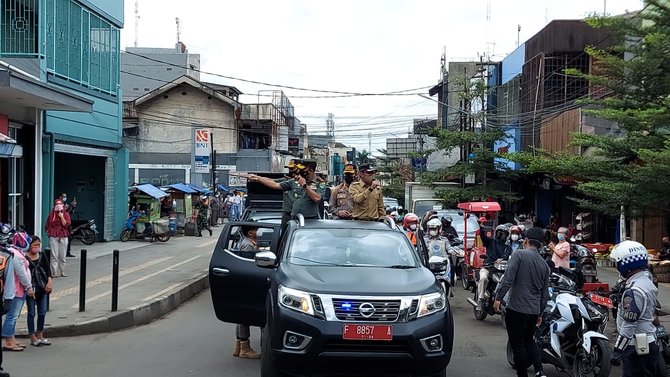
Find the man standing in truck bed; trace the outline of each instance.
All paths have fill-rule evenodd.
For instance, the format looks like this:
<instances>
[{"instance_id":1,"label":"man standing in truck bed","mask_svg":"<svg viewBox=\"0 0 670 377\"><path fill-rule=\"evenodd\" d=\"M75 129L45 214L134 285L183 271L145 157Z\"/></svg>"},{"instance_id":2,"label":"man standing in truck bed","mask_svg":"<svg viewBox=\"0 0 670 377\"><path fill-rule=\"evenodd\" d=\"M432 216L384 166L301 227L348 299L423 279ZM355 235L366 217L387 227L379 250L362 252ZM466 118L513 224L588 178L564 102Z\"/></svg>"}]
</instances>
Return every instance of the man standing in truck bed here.
<instances>
[{"instance_id":1,"label":"man standing in truck bed","mask_svg":"<svg viewBox=\"0 0 670 377\"><path fill-rule=\"evenodd\" d=\"M377 171L371 164L362 164L359 169L359 181L355 182L350 185L349 191L352 197L354 204L352 216L356 220L362 220L375 221L385 216L386 214L383 203L383 196L379 181L375 180L374 177Z\"/></svg>"}]
</instances>

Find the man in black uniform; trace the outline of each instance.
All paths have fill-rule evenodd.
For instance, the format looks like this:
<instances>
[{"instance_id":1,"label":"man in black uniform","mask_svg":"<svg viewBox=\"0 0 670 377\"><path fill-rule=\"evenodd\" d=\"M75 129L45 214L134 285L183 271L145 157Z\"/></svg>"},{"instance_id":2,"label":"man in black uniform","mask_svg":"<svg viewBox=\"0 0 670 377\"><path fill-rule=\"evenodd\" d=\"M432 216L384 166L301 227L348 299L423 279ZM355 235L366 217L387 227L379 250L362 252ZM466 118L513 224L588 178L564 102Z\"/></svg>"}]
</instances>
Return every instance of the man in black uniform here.
<instances>
[{"instance_id":1,"label":"man in black uniform","mask_svg":"<svg viewBox=\"0 0 670 377\"><path fill-rule=\"evenodd\" d=\"M441 219L442 226L441 228L442 232L442 236L445 237L451 241L455 239L458 239L458 234L456 230L452 225L452 221L453 221L452 217L448 215L444 215Z\"/></svg>"}]
</instances>

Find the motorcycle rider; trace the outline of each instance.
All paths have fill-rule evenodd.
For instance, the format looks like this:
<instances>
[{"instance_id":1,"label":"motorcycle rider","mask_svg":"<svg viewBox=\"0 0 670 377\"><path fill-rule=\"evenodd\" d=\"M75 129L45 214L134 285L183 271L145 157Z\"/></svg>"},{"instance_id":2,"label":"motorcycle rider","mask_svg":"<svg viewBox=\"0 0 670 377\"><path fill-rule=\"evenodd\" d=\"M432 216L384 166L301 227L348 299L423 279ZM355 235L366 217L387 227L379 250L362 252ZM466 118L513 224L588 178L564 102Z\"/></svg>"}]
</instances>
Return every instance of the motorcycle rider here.
<instances>
[{"instance_id":1,"label":"motorcycle rider","mask_svg":"<svg viewBox=\"0 0 670 377\"><path fill-rule=\"evenodd\" d=\"M458 234L456 230L452 225L452 217L448 215L444 215L441 219L442 229L441 227L442 235L443 236L451 240L452 239L458 239Z\"/></svg>"},{"instance_id":2,"label":"motorcycle rider","mask_svg":"<svg viewBox=\"0 0 670 377\"><path fill-rule=\"evenodd\" d=\"M485 231L479 232L483 243L486 248L486 258L483 266L480 270L480 278L478 284L478 295L477 310L481 310L484 303L484 296L491 271L489 270L495 262L499 262L508 259L512 251L511 246L506 242L509 234L509 228L504 225L498 225L495 229L494 238L490 238Z\"/></svg>"},{"instance_id":3,"label":"motorcycle rider","mask_svg":"<svg viewBox=\"0 0 670 377\"><path fill-rule=\"evenodd\" d=\"M609 257L616 263L617 269L626 280L624 291L621 297L617 314L617 329L619 334L615 343L611 361L613 365L620 365L623 361L623 377L640 376L655 376L657 372L657 362L659 355L659 348L656 336L656 327L654 323L654 313L658 290L647 272L648 260L648 252L645 246L637 242L628 240L616 245Z\"/></svg>"},{"instance_id":4,"label":"motorcycle rider","mask_svg":"<svg viewBox=\"0 0 670 377\"><path fill-rule=\"evenodd\" d=\"M503 278L499 284L494 304L494 310L500 313L501 301L509 291L509 299L507 303L505 321L510 343L513 349L515 366L518 376L527 376L527 367L532 364L535 370L535 376L544 376L539 349L534 339L535 329L541 324L542 314L547 305L549 284L550 269L545 261L540 255L538 249L544 245L544 231L540 228L535 227L527 230L523 244L523 248L512 254Z\"/></svg>"},{"instance_id":5,"label":"motorcycle rider","mask_svg":"<svg viewBox=\"0 0 670 377\"><path fill-rule=\"evenodd\" d=\"M441 236L441 221L435 218L428 221L426 225L427 232L424 238L425 243L428 248L428 252L429 256L437 255L444 257L448 257L447 250L447 245L449 245L449 241L445 238Z\"/></svg>"},{"instance_id":6,"label":"motorcycle rider","mask_svg":"<svg viewBox=\"0 0 670 377\"><path fill-rule=\"evenodd\" d=\"M413 213L409 213L405 215L403 220L403 224L406 235L412 244L416 247L419 219L417 215Z\"/></svg>"},{"instance_id":7,"label":"motorcycle rider","mask_svg":"<svg viewBox=\"0 0 670 377\"><path fill-rule=\"evenodd\" d=\"M522 232L520 227L515 225L511 227L510 226L510 231L509 242L512 252L512 253L519 249L522 249L523 247Z\"/></svg>"}]
</instances>

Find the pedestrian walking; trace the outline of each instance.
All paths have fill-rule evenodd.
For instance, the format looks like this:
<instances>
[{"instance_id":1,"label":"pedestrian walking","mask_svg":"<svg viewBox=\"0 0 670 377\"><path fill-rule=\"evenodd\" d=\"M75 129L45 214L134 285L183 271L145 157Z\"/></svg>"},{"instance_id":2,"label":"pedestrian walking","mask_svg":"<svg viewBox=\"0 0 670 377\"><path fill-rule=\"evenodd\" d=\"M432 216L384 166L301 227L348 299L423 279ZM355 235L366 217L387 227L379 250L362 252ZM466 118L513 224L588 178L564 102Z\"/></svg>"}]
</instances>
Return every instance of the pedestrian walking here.
<instances>
[{"instance_id":1,"label":"pedestrian walking","mask_svg":"<svg viewBox=\"0 0 670 377\"><path fill-rule=\"evenodd\" d=\"M29 263L22 251L12 246L4 248L12 254L11 260L12 268L12 275L5 279L6 284L4 289L3 298L10 306L4 308L6 311L6 317L1 330L3 340L2 351L8 351L19 352L24 350L25 346L17 342L15 335L15 326L27 297L34 297L34 293L32 285L32 280L29 268ZM3 225L0 236L0 243L6 242L9 238L9 230L7 225Z\"/></svg>"},{"instance_id":2,"label":"pedestrian walking","mask_svg":"<svg viewBox=\"0 0 670 377\"><path fill-rule=\"evenodd\" d=\"M27 324L32 346L47 346L51 345L50 341L44 338L44 327L47 308L48 295L50 294L53 288L53 282L50 271L50 265L46 255L42 252L41 241L39 237L33 235L26 257L29 263L29 268L32 279L32 283L34 290L34 297L28 296L26 302L28 311L27 316ZM35 327L35 319L37 313L37 327Z\"/></svg>"},{"instance_id":3,"label":"pedestrian walking","mask_svg":"<svg viewBox=\"0 0 670 377\"><path fill-rule=\"evenodd\" d=\"M353 207L354 203L349 190L350 186L356 178L357 170L354 164L345 164L343 171L343 183L337 186L331 196L329 202L329 211L331 214L339 219L352 219Z\"/></svg>"},{"instance_id":4,"label":"pedestrian walking","mask_svg":"<svg viewBox=\"0 0 670 377\"><path fill-rule=\"evenodd\" d=\"M523 242L523 249L518 249L511 255L507 268L498 288L494 305L494 310L500 313L501 301L509 291L510 292L505 314L505 322L509 340L513 351L515 368L518 376L527 376L527 368L532 364L535 371L535 376L544 377L539 348L535 342L534 337L536 327L541 324L543 311L547 305L549 284L550 269L546 262L540 255L539 250L544 244L544 231L540 228L534 227L527 230Z\"/></svg>"},{"instance_id":5,"label":"pedestrian walking","mask_svg":"<svg viewBox=\"0 0 670 377\"><path fill-rule=\"evenodd\" d=\"M201 237L203 230L207 229L211 237L213 233L211 227L209 226L207 213L208 211L208 205L206 196L201 196L195 203L194 207L197 211L197 231L196 236Z\"/></svg>"},{"instance_id":6,"label":"pedestrian walking","mask_svg":"<svg viewBox=\"0 0 670 377\"><path fill-rule=\"evenodd\" d=\"M71 224L70 216L65 210L63 201L57 198L52 209L46 220L45 229L49 239L49 244L52 250L51 257L51 275L54 277L66 277L66 255L69 233L69 228Z\"/></svg>"},{"instance_id":7,"label":"pedestrian walking","mask_svg":"<svg viewBox=\"0 0 670 377\"><path fill-rule=\"evenodd\" d=\"M349 190L354 202L354 206L352 215L355 220L362 220L375 221L386 216L383 203L383 196L380 183L374 178L377 171L372 164L364 164L359 167L359 181L352 183Z\"/></svg>"},{"instance_id":8,"label":"pedestrian walking","mask_svg":"<svg viewBox=\"0 0 670 377\"><path fill-rule=\"evenodd\" d=\"M68 203L68 196L64 191L58 198L63 202L64 206L64 211L69 214L72 219L73 216L77 220L79 220L78 216L75 216L75 213L77 205L76 196L71 203ZM75 255L71 253L71 246L73 237L72 236L72 223L68 227L68 240L66 253L66 257L75 257Z\"/></svg>"},{"instance_id":9,"label":"pedestrian walking","mask_svg":"<svg viewBox=\"0 0 670 377\"><path fill-rule=\"evenodd\" d=\"M617 270L626 280L625 287L621 297L617 314L617 330L619 334L615 343L611 361L612 365L623 365L623 377L653 377L657 375L659 352L658 341L656 337L655 314L655 307L658 291L647 271L648 263L648 252L645 246L635 241L625 241L617 244L609 256L616 264Z\"/></svg>"}]
</instances>

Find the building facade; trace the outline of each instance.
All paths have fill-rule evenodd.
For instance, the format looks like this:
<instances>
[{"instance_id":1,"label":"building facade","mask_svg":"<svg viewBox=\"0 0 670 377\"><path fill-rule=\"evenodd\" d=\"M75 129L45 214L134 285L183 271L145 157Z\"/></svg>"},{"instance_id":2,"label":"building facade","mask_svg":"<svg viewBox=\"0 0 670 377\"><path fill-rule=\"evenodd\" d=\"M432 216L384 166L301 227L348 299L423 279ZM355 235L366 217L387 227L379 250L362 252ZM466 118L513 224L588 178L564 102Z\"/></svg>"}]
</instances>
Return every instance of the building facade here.
<instances>
[{"instance_id":1,"label":"building facade","mask_svg":"<svg viewBox=\"0 0 670 377\"><path fill-rule=\"evenodd\" d=\"M22 97L22 107L28 110L28 115L11 114L8 118L15 135L26 146L22 160L10 163L9 170L24 170L23 187L18 189L16 182L9 184L17 190L12 194L21 193L23 203L12 203L17 212L23 212L24 220L30 231L41 232L45 215L52 207L54 198L65 191L71 199L77 198L76 218L95 219L101 231L101 238L109 240L116 239L127 213L127 188L124 179L117 178L127 176L127 152L122 145L121 114L121 93L119 79L120 30L123 26L123 2L116 0L7 0L2 2L2 10L0 55L3 61L24 72L34 85L60 93L51 101L35 102L33 97ZM33 182L27 183L26 172L31 172ZM32 194L29 185L34 187Z\"/></svg>"}]
</instances>

